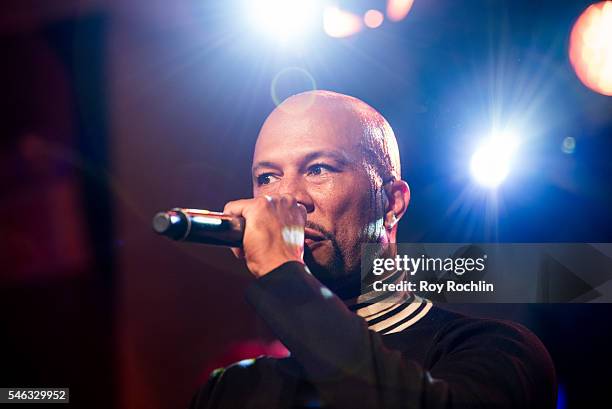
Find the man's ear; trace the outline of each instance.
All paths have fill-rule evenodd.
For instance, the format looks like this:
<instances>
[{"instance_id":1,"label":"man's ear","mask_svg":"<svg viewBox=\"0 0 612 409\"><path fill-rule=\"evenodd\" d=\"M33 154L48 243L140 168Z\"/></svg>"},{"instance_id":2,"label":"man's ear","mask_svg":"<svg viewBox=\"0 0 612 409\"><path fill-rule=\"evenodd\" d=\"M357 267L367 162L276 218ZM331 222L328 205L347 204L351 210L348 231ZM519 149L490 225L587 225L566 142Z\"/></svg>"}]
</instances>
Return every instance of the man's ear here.
<instances>
[{"instance_id":1,"label":"man's ear","mask_svg":"<svg viewBox=\"0 0 612 409\"><path fill-rule=\"evenodd\" d=\"M389 182L383 187L387 198L387 205L385 210L384 225L387 230L392 230L396 225L406 211L410 200L410 189L408 183L402 180L394 180Z\"/></svg>"}]
</instances>

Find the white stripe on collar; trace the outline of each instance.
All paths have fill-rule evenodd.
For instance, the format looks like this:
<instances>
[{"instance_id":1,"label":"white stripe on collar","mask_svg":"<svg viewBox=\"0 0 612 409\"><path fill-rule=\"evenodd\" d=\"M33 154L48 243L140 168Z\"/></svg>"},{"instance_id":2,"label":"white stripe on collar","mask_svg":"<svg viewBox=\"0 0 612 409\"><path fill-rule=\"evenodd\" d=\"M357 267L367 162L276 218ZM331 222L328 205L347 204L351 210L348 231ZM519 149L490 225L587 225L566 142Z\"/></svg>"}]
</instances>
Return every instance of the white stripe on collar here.
<instances>
[{"instance_id":1,"label":"white stripe on collar","mask_svg":"<svg viewBox=\"0 0 612 409\"><path fill-rule=\"evenodd\" d=\"M433 305L431 301L415 295L409 292L391 292L383 293L372 290L355 298L344 301L348 308L361 317L365 319L368 324L369 329L380 333L384 335L400 332L417 322L427 314ZM406 274L396 274L394 273L381 280L386 283L401 282L404 278Z\"/></svg>"}]
</instances>

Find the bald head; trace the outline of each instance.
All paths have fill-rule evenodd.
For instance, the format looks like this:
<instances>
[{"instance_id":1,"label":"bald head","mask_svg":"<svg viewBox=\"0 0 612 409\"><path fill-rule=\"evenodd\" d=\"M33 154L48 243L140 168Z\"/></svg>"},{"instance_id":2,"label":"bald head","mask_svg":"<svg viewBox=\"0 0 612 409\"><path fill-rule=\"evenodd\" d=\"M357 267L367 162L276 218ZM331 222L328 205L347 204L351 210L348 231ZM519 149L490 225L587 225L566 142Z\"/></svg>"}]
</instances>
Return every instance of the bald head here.
<instances>
[{"instance_id":1,"label":"bald head","mask_svg":"<svg viewBox=\"0 0 612 409\"><path fill-rule=\"evenodd\" d=\"M279 124L281 129L302 127L305 139L316 128L324 127L336 137L340 136L347 148L358 148L361 161L374 176L378 176L383 182L394 179L401 180L401 167L398 146L393 130L385 118L377 111L369 105L354 97L329 91L316 90L302 93L286 98L269 116L262 127L255 151L265 143L268 136L278 137Z\"/></svg>"}]
</instances>

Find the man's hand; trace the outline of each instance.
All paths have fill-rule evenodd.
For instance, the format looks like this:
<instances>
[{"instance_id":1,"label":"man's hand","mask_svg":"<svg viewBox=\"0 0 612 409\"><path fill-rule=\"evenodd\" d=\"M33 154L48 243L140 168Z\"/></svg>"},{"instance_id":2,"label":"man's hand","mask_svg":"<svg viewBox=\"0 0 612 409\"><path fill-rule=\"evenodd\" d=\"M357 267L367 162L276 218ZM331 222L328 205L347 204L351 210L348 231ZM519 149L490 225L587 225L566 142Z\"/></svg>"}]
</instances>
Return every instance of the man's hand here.
<instances>
[{"instance_id":1,"label":"man's hand","mask_svg":"<svg viewBox=\"0 0 612 409\"><path fill-rule=\"evenodd\" d=\"M233 253L239 258L244 258L251 273L257 277L264 275L288 261L294 261L303 262L304 240L304 227L306 220L306 208L297 202L292 195L268 196L266 195L252 199L247 199L228 202L225 206L223 212L231 215L244 217L246 222L242 249L232 248Z\"/></svg>"}]
</instances>

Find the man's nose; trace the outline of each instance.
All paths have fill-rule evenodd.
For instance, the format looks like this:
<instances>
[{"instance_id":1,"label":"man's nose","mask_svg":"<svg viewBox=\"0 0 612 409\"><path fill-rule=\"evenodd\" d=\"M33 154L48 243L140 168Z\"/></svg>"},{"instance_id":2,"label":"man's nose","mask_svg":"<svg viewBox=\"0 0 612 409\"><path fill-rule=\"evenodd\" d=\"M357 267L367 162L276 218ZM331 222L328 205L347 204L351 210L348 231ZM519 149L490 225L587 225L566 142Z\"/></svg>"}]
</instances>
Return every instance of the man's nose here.
<instances>
[{"instance_id":1,"label":"man's nose","mask_svg":"<svg viewBox=\"0 0 612 409\"><path fill-rule=\"evenodd\" d=\"M296 199L298 203L302 204L306 209L308 214L314 211L314 203L309 193L307 188L303 182L299 177L286 177L282 179L279 183L279 188L278 195L287 194L292 195Z\"/></svg>"}]
</instances>

